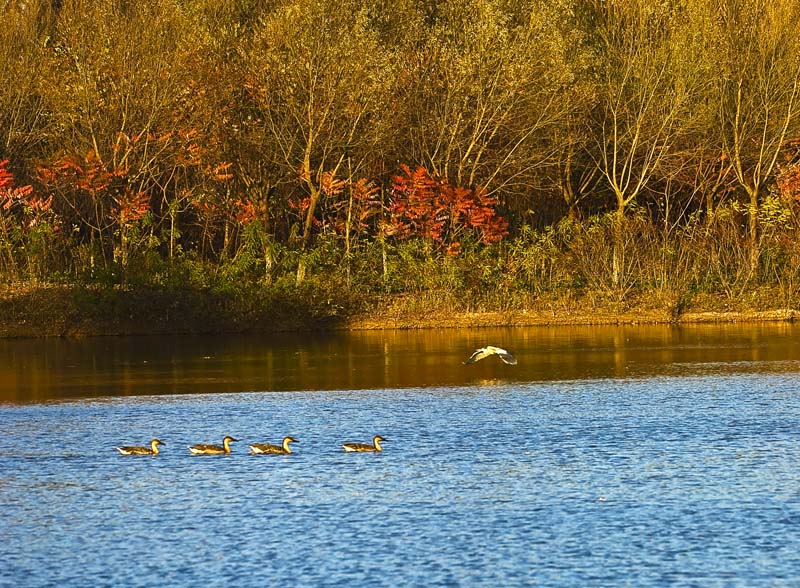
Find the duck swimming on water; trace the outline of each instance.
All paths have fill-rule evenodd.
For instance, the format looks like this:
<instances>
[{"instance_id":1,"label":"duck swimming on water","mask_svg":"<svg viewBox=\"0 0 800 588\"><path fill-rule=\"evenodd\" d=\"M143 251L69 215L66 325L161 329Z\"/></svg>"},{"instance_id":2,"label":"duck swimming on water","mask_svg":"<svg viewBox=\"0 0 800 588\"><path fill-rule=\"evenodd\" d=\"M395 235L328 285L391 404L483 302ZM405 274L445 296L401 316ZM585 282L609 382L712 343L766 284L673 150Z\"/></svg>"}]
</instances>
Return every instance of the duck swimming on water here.
<instances>
[{"instance_id":1,"label":"duck swimming on water","mask_svg":"<svg viewBox=\"0 0 800 588\"><path fill-rule=\"evenodd\" d=\"M511 365L517 365L517 358L504 349L493 346L487 346L478 349L463 363L466 365L471 364L496 354L504 363Z\"/></svg>"},{"instance_id":2,"label":"duck swimming on water","mask_svg":"<svg viewBox=\"0 0 800 588\"><path fill-rule=\"evenodd\" d=\"M345 452L381 452L382 450L380 443L387 440L377 434L373 439L373 444L355 443L346 443L342 445Z\"/></svg>"},{"instance_id":3,"label":"duck swimming on water","mask_svg":"<svg viewBox=\"0 0 800 588\"><path fill-rule=\"evenodd\" d=\"M190 446L189 449L192 454L199 455L222 454L231 454L230 445L231 442L239 441L235 438L230 436L225 436L222 441L222 446L218 445L198 444Z\"/></svg>"},{"instance_id":4,"label":"duck swimming on water","mask_svg":"<svg viewBox=\"0 0 800 588\"><path fill-rule=\"evenodd\" d=\"M290 443L294 443L298 441L290 436L283 437L282 445L262 444L257 443L249 445L251 454L291 454L292 452L290 447Z\"/></svg>"},{"instance_id":5,"label":"duck swimming on water","mask_svg":"<svg viewBox=\"0 0 800 588\"><path fill-rule=\"evenodd\" d=\"M114 448L121 454L124 455L158 455L159 453L158 445L164 445L159 439L155 438L151 440L149 447L141 446L122 446Z\"/></svg>"}]
</instances>

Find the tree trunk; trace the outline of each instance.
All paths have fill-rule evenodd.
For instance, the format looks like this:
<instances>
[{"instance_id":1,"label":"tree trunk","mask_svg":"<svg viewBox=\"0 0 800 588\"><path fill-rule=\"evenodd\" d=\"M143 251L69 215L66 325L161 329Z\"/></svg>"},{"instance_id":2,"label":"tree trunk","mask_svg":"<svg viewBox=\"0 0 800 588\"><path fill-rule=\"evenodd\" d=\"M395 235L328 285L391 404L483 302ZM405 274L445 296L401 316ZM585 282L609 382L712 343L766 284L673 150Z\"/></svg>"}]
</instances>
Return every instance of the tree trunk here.
<instances>
[{"instance_id":1,"label":"tree trunk","mask_svg":"<svg viewBox=\"0 0 800 588\"><path fill-rule=\"evenodd\" d=\"M619 201L617 209L614 216L613 245L612 274L612 285L614 289L619 289L623 279L624 258L623 235L625 206L623 201Z\"/></svg>"},{"instance_id":2,"label":"tree trunk","mask_svg":"<svg viewBox=\"0 0 800 588\"><path fill-rule=\"evenodd\" d=\"M298 266L296 277L296 285L300 285L304 280L306 272L305 254L310 240L311 227L313 220L315 210L320 194L319 190L309 181L311 193L309 205L304 222L303 232L301 236L300 253L301 257Z\"/></svg>"},{"instance_id":3,"label":"tree trunk","mask_svg":"<svg viewBox=\"0 0 800 588\"><path fill-rule=\"evenodd\" d=\"M171 263L174 258L175 239L176 221L176 211L170 205L169 212L170 225L169 236L169 259Z\"/></svg>"},{"instance_id":4,"label":"tree trunk","mask_svg":"<svg viewBox=\"0 0 800 588\"><path fill-rule=\"evenodd\" d=\"M758 188L748 190L750 196L749 217L749 225L750 265L751 275L755 277L758 273L760 262L760 255L758 239L758 212L759 208L758 195Z\"/></svg>"}]
</instances>

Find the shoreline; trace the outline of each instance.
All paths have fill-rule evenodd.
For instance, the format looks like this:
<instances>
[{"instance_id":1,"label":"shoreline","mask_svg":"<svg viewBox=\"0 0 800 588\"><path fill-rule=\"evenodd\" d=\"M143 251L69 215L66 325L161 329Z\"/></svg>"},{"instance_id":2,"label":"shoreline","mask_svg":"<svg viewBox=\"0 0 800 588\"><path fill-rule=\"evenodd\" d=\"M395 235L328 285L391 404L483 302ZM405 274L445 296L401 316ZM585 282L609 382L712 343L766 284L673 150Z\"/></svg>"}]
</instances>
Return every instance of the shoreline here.
<instances>
[{"instance_id":1,"label":"shoreline","mask_svg":"<svg viewBox=\"0 0 800 588\"><path fill-rule=\"evenodd\" d=\"M668 313L645 310L638 312L634 310L618 313L564 314L550 314L533 311L518 311L511 313L486 312L454 313L447 317L416 319L359 318L346 325L342 330L374 330L407 329L517 327L590 325L685 324L742 323L781 322L794 323L800 316L797 310L783 310L751 311L709 311L687 312L677 317L672 317Z\"/></svg>"},{"instance_id":2,"label":"shoreline","mask_svg":"<svg viewBox=\"0 0 800 588\"><path fill-rule=\"evenodd\" d=\"M800 316L800 309L729 309L712 300L697 301L693 306L679 313L640 302L626 305L588 301L584 304L559 304L553 300L548 308L541 300L539 309L518 309L502 311L460 311L451 304L400 296L373 301L369 310L346 311L336 305L313 301L304 305L281 299L260 299L256 296L236 296L197 292L171 292L147 290L95 290L82 288L49 286L0 291L0 338L75 338L99 336L125 336L154 335L306 333L340 331L525 327L546 326L747 323L794 323Z\"/></svg>"}]
</instances>

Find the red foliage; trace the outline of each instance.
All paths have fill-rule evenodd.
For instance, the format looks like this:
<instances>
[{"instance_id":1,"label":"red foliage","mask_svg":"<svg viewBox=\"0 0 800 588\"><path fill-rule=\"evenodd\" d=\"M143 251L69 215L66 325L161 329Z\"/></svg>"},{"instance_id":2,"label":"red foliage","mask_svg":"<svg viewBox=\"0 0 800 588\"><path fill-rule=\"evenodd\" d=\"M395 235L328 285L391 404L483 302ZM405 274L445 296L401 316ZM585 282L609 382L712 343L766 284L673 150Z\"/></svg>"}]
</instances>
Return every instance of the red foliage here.
<instances>
[{"instance_id":1,"label":"red foliage","mask_svg":"<svg viewBox=\"0 0 800 588\"><path fill-rule=\"evenodd\" d=\"M332 172L322 172L320 176L319 187L323 199L312 222L314 226L323 230L331 230L338 235L343 236L347 230L360 232L367 228L369 219L375 216L381 210L381 204L378 197L380 191L378 187L366 179L352 180L337 180ZM312 199L309 196L289 198L288 205L291 210L297 211L299 216L305 216Z\"/></svg>"},{"instance_id":2,"label":"red foliage","mask_svg":"<svg viewBox=\"0 0 800 588\"><path fill-rule=\"evenodd\" d=\"M233 163L227 162L212 166L207 166L206 170L206 174L213 179L217 181L225 181L233 179L233 174L229 171Z\"/></svg>"},{"instance_id":3,"label":"red foliage","mask_svg":"<svg viewBox=\"0 0 800 588\"><path fill-rule=\"evenodd\" d=\"M8 164L8 160L0 161L0 190L10 189L13 184L13 177L11 173L6 169L6 165Z\"/></svg>"},{"instance_id":4,"label":"red foliage","mask_svg":"<svg viewBox=\"0 0 800 588\"><path fill-rule=\"evenodd\" d=\"M292 210L296 210L300 216L304 216L310 205L311 199L309 196L301 197L293 197L289 199L287 203L289 208Z\"/></svg>"},{"instance_id":5,"label":"red foliage","mask_svg":"<svg viewBox=\"0 0 800 588\"><path fill-rule=\"evenodd\" d=\"M386 233L400 239L418 237L429 239L445 248L448 254L455 255L461 251L461 241L466 233L474 232L482 243L496 243L508 234L507 221L496 213L497 199L489 196L484 191L452 186L445 180L435 178L422 166L413 171L405 164L401 166L402 174L392 177L392 197L390 205L390 220Z\"/></svg>"},{"instance_id":6,"label":"red foliage","mask_svg":"<svg viewBox=\"0 0 800 588\"><path fill-rule=\"evenodd\" d=\"M14 177L6 168L8 160L0 161L0 207L4 211L11 211L16 208L19 212L19 218L24 220L24 226L32 227L38 224L51 211L53 196L44 199L36 196L31 185L14 187ZM54 219L51 215L50 220L54 230L58 230L58 226L53 223Z\"/></svg>"},{"instance_id":7,"label":"red foliage","mask_svg":"<svg viewBox=\"0 0 800 588\"><path fill-rule=\"evenodd\" d=\"M246 225L256 221L263 221L268 217L265 203L257 203L247 198L242 199L237 199L232 205L230 212L232 219L239 224Z\"/></svg>"},{"instance_id":8,"label":"red foliage","mask_svg":"<svg viewBox=\"0 0 800 588\"><path fill-rule=\"evenodd\" d=\"M47 185L69 188L88 193L95 196L104 192L111 186L115 179L127 176L127 170L122 168L110 169L104 164L93 150L89 150L84 158L73 155L64 155L51 164L40 166L37 171L42 182Z\"/></svg>"},{"instance_id":9,"label":"red foliage","mask_svg":"<svg viewBox=\"0 0 800 588\"><path fill-rule=\"evenodd\" d=\"M780 194L783 198L790 199L800 200L800 163L795 163L782 170L777 178L777 184Z\"/></svg>"},{"instance_id":10,"label":"red foliage","mask_svg":"<svg viewBox=\"0 0 800 588\"><path fill-rule=\"evenodd\" d=\"M149 198L144 194L133 192L126 186L128 171L124 166L114 167L105 164L94 150L90 149L85 156L66 154L50 162L39 165L36 171L40 181L46 189L59 196L60 202L66 204L66 210L71 211L76 215L76 219L68 221L95 227L106 227L115 223L121 226L139 219L149 208Z\"/></svg>"},{"instance_id":11,"label":"red foliage","mask_svg":"<svg viewBox=\"0 0 800 588\"><path fill-rule=\"evenodd\" d=\"M7 210L13 204L14 200L24 199L32 194L33 190L32 186L28 185L15 188L13 175L7 169L8 160L0 161L0 200L3 204L3 208Z\"/></svg>"},{"instance_id":12,"label":"red foliage","mask_svg":"<svg viewBox=\"0 0 800 588\"><path fill-rule=\"evenodd\" d=\"M122 195L114 198L117 205L117 217L120 225L124 225L138 220L146 214L150 209L150 198L148 194L141 192L134 192L129 189L125 189Z\"/></svg>"},{"instance_id":13,"label":"red foliage","mask_svg":"<svg viewBox=\"0 0 800 588\"><path fill-rule=\"evenodd\" d=\"M216 217L218 212L219 207L216 202L209 198L201 196L196 198L189 190L184 190L181 195L188 199L193 207L197 210L200 216L205 219L212 219Z\"/></svg>"},{"instance_id":14,"label":"red foliage","mask_svg":"<svg viewBox=\"0 0 800 588\"><path fill-rule=\"evenodd\" d=\"M323 194L327 196L335 196L340 194L348 183L344 180L337 180L332 172L322 172L320 179L320 189Z\"/></svg>"},{"instance_id":15,"label":"red foliage","mask_svg":"<svg viewBox=\"0 0 800 588\"><path fill-rule=\"evenodd\" d=\"M377 197L380 191L378 187L365 179L354 181L342 181L342 190L346 186L349 190L349 197L341 199L333 203L327 216L327 223L338 235L343 235L347 230L361 232L367 228L369 219L376 215L381 210L381 204Z\"/></svg>"}]
</instances>

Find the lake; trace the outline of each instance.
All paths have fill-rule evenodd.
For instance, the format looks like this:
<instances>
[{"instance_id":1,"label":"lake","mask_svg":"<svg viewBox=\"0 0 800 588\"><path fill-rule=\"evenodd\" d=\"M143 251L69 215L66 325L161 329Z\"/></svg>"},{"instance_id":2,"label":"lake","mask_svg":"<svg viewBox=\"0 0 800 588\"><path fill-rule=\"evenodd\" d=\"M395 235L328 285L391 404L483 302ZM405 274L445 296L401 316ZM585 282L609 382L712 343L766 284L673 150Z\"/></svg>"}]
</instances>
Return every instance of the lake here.
<instances>
[{"instance_id":1,"label":"lake","mask_svg":"<svg viewBox=\"0 0 800 588\"><path fill-rule=\"evenodd\" d=\"M0 534L3 538L0 575L1 586L335 586L776 587L800 586L800 390L800 327L784 323L755 325L638 326L366 332L270 337L194 337L0 341ZM462 364L474 348L491 342L517 354L518 366L504 365L495 356L468 367ZM248 455L248 442L278 443L285 434L299 439L291 456ZM228 456L191 456L186 446L196 443L218 443L228 433L239 439ZM165 442L160 456L128 457L117 454L115 445L145 445L154 436ZM368 442L377 433L388 439L381 454L344 454L342 441Z\"/></svg>"}]
</instances>

